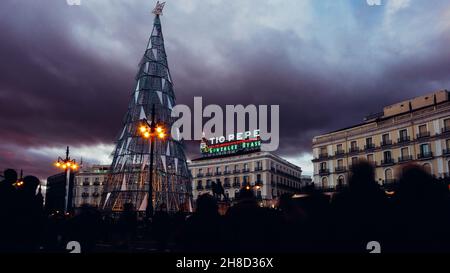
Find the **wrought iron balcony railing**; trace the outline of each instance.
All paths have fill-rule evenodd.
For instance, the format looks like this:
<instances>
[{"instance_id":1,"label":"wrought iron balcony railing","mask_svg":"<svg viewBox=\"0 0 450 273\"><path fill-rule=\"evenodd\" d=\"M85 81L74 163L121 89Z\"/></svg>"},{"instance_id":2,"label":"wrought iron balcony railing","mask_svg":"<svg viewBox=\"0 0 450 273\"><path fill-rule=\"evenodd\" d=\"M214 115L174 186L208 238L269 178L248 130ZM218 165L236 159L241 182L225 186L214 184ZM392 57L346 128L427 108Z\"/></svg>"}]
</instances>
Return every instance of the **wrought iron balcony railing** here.
<instances>
[{"instance_id":1,"label":"wrought iron balcony railing","mask_svg":"<svg viewBox=\"0 0 450 273\"><path fill-rule=\"evenodd\" d=\"M400 162L404 162L411 161L413 159L412 155L407 155L409 156L400 156L398 159L399 164Z\"/></svg>"},{"instance_id":2,"label":"wrought iron balcony railing","mask_svg":"<svg viewBox=\"0 0 450 273\"><path fill-rule=\"evenodd\" d=\"M380 146L383 147L387 146L392 145L392 140L388 139L386 140L384 140L380 142Z\"/></svg>"},{"instance_id":3,"label":"wrought iron balcony railing","mask_svg":"<svg viewBox=\"0 0 450 273\"><path fill-rule=\"evenodd\" d=\"M335 168L335 172L338 173L346 172L346 170L347 170L345 166L339 166Z\"/></svg>"},{"instance_id":4,"label":"wrought iron balcony railing","mask_svg":"<svg viewBox=\"0 0 450 273\"><path fill-rule=\"evenodd\" d=\"M399 138L398 139L398 143L406 143L410 141L410 137L408 136L404 136Z\"/></svg>"},{"instance_id":5,"label":"wrought iron balcony railing","mask_svg":"<svg viewBox=\"0 0 450 273\"><path fill-rule=\"evenodd\" d=\"M419 139L430 137L430 132L428 131L424 132L418 132L420 133L416 134L416 138Z\"/></svg>"},{"instance_id":6,"label":"wrought iron balcony railing","mask_svg":"<svg viewBox=\"0 0 450 273\"><path fill-rule=\"evenodd\" d=\"M433 153L431 152L422 152L418 154L417 157L419 159L428 159L433 157Z\"/></svg>"},{"instance_id":7,"label":"wrought iron balcony railing","mask_svg":"<svg viewBox=\"0 0 450 273\"><path fill-rule=\"evenodd\" d=\"M386 158L383 160L381 160L381 165L384 166L389 165L393 165L395 163L394 160L395 159L390 158Z\"/></svg>"},{"instance_id":8,"label":"wrought iron balcony railing","mask_svg":"<svg viewBox=\"0 0 450 273\"><path fill-rule=\"evenodd\" d=\"M376 149L375 148L375 144L371 143L370 144L366 144L364 147L364 149L365 151L370 150Z\"/></svg>"}]
</instances>

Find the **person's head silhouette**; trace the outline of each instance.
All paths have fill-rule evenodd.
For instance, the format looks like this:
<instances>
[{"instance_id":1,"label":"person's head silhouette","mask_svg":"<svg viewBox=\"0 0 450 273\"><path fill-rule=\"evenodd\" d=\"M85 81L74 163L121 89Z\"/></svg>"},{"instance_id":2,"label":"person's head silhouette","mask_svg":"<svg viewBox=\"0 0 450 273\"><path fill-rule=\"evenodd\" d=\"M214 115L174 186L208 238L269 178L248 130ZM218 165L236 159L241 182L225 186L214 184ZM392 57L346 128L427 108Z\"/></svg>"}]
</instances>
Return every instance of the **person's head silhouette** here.
<instances>
[{"instance_id":1,"label":"person's head silhouette","mask_svg":"<svg viewBox=\"0 0 450 273\"><path fill-rule=\"evenodd\" d=\"M199 196L196 203L196 212L199 214L206 215L217 214L218 212L218 207L216 199L212 196L210 194L206 193Z\"/></svg>"},{"instance_id":2,"label":"person's head silhouette","mask_svg":"<svg viewBox=\"0 0 450 273\"><path fill-rule=\"evenodd\" d=\"M352 170L351 175L349 181L349 188L355 190L372 188L375 184L376 186L375 177L375 173L374 168L369 162L365 161L360 161L352 166Z\"/></svg>"},{"instance_id":3,"label":"person's head silhouette","mask_svg":"<svg viewBox=\"0 0 450 273\"><path fill-rule=\"evenodd\" d=\"M38 178L34 176L26 176L23 181L24 183L23 187L23 191L28 195L30 195L34 196L36 193L37 187L39 186L40 182Z\"/></svg>"},{"instance_id":4,"label":"person's head silhouette","mask_svg":"<svg viewBox=\"0 0 450 273\"><path fill-rule=\"evenodd\" d=\"M4 172L5 182L11 185L17 181L18 177L17 172L13 169L6 169Z\"/></svg>"}]
</instances>

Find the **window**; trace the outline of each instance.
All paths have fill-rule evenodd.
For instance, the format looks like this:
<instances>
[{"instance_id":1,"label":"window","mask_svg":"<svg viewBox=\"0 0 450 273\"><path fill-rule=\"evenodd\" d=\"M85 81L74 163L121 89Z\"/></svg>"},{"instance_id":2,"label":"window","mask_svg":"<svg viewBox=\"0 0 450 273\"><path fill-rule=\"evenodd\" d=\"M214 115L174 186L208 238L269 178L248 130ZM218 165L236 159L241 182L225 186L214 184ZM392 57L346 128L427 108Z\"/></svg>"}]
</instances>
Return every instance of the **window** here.
<instances>
[{"instance_id":1,"label":"window","mask_svg":"<svg viewBox=\"0 0 450 273\"><path fill-rule=\"evenodd\" d=\"M198 180L198 181L197 184L198 182L198 187L202 187L202 180Z\"/></svg>"},{"instance_id":2,"label":"window","mask_svg":"<svg viewBox=\"0 0 450 273\"><path fill-rule=\"evenodd\" d=\"M356 141L352 141L351 144L351 149L353 150L357 148L357 142Z\"/></svg>"},{"instance_id":3,"label":"window","mask_svg":"<svg viewBox=\"0 0 450 273\"><path fill-rule=\"evenodd\" d=\"M409 150L406 146L405 148L402 148L401 151L401 156L404 160L405 159L409 156Z\"/></svg>"},{"instance_id":4,"label":"window","mask_svg":"<svg viewBox=\"0 0 450 273\"><path fill-rule=\"evenodd\" d=\"M358 157L352 157L351 160L352 165L354 165L358 163Z\"/></svg>"},{"instance_id":5,"label":"window","mask_svg":"<svg viewBox=\"0 0 450 273\"><path fill-rule=\"evenodd\" d=\"M234 183L239 183L239 177L234 177Z\"/></svg>"},{"instance_id":6,"label":"window","mask_svg":"<svg viewBox=\"0 0 450 273\"><path fill-rule=\"evenodd\" d=\"M327 151L326 147L321 147L320 149L320 153L321 155L325 155L327 152Z\"/></svg>"},{"instance_id":7,"label":"window","mask_svg":"<svg viewBox=\"0 0 450 273\"><path fill-rule=\"evenodd\" d=\"M422 135L426 133L427 133L427 128L426 124L422 124L424 125L420 125L419 128L419 134Z\"/></svg>"},{"instance_id":8,"label":"window","mask_svg":"<svg viewBox=\"0 0 450 273\"><path fill-rule=\"evenodd\" d=\"M339 152L343 151L343 147L342 144L337 144L336 148L338 152Z\"/></svg>"},{"instance_id":9,"label":"window","mask_svg":"<svg viewBox=\"0 0 450 273\"><path fill-rule=\"evenodd\" d=\"M366 146L369 147L367 148L372 147L373 141L372 143L372 138L370 137L371 138L366 138Z\"/></svg>"},{"instance_id":10,"label":"window","mask_svg":"<svg viewBox=\"0 0 450 273\"><path fill-rule=\"evenodd\" d=\"M430 146L429 144L423 144L421 145L420 146L420 151L421 155L426 155L430 154L431 151Z\"/></svg>"},{"instance_id":11,"label":"window","mask_svg":"<svg viewBox=\"0 0 450 273\"><path fill-rule=\"evenodd\" d=\"M244 163L244 170L247 170L248 168L248 163Z\"/></svg>"},{"instance_id":12,"label":"window","mask_svg":"<svg viewBox=\"0 0 450 273\"><path fill-rule=\"evenodd\" d=\"M393 178L393 174L392 169L386 169L385 172L385 180L388 181L392 180Z\"/></svg>"},{"instance_id":13,"label":"window","mask_svg":"<svg viewBox=\"0 0 450 273\"><path fill-rule=\"evenodd\" d=\"M403 129L399 131L400 140L406 140L408 136L407 131L407 129Z\"/></svg>"},{"instance_id":14,"label":"window","mask_svg":"<svg viewBox=\"0 0 450 273\"><path fill-rule=\"evenodd\" d=\"M446 148L449 149L450 149L450 139L447 139L446 142Z\"/></svg>"},{"instance_id":15,"label":"window","mask_svg":"<svg viewBox=\"0 0 450 273\"><path fill-rule=\"evenodd\" d=\"M227 166L229 165L225 166L225 172L228 172L229 170L229 166Z\"/></svg>"},{"instance_id":16,"label":"window","mask_svg":"<svg viewBox=\"0 0 450 273\"><path fill-rule=\"evenodd\" d=\"M261 182L261 174L257 174L257 179L256 177L257 182Z\"/></svg>"},{"instance_id":17,"label":"window","mask_svg":"<svg viewBox=\"0 0 450 273\"><path fill-rule=\"evenodd\" d=\"M372 154L368 154L367 157L367 161L370 163L374 163L374 155Z\"/></svg>"},{"instance_id":18,"label":"window","mask_svg":"<svg viewBox=\"0 0 450 273\"><path fill-rule=\"evenodd\" d=\"M388 143L390 139L389 136L389 134L384 134L383 133L382 138L383 143Z\"/></svg>"},{"instance_id":19,"label":"window","mask_svg":"<svg viewBox=\"0 0 450 273\"><path fill-rule=\"evenodd\" d=\"M216 173L220 173L220 167L216 167Z\"/></svg>"},{"instance_id":20,"label":"window","mask_svg":"<svg viewBox=\"0 0 450 273\"><path fill-rule=\"evenodd\" d=\"M322 170L326 170L327 168L327 163L325 162L321 162L320 165L320 169Z\"/></svg>"},{"instance_id":21,"label":"window","mask_svg":"<svg viewBox=\"0 0 450 273\"><path fill-rule=\"evenodd\" d=\"M343 186L344 184L344 176L340 175L342 176L339 176L337 182L338 186Z\"/></svg>"},{"instance_id":22,"label":"window","mask_svg":"<svg viewBox=\"0 0 450 273\"><path fill-rule=\"evenodd\" d=\"M450 118L448 118L444 120L444 129L445 131L449 131L450 129Z\"/></svg>"},{"instance_id":23,"label":"window","mask_svg":"<svg viewBox=\"0 0 450 273\"><path fill-rule=\"evenodd\" d=\"M237 171L238 169L238 165L236 163L234 166L234 171Z\"/></svg>"},{"instance_id":24,"label":"window","mask_svg":"<svg viewBox=\"0 0 450 273\"><path fill-rule=\"evenodd\" d=\"M323 177L322 180L322 188L328 188L328 181L327 177Z\"/></svg>"},{"instance_id":25,"label":"window","mask_svg":"<svg viewBox=\"0 0 450 273\"><path fill-rule=\"evenodd\" d=\"M203 169L201 168L198 169L198 174L202 174Z\"/></svg>"},{"instance_id":26,"label":"window","mask_svg":"<svg viewBox=\"0 0 450 273\"><path fill-rule=\"evenodd\" d=\"M391 160L391 151L386 151L383 153L384 161L386 162L390 162Z\"/></svg>"},{"instance_id":27,"label":"window","mask_svg":"<svg viewBox=\"0 0 450 273\"><path fill-rule=\"evenodd\" d=\"M341 169L342 167L343 169L343 160L341 159L340 158L337 162L337 167Z\"/></svg>"}]
</instances>

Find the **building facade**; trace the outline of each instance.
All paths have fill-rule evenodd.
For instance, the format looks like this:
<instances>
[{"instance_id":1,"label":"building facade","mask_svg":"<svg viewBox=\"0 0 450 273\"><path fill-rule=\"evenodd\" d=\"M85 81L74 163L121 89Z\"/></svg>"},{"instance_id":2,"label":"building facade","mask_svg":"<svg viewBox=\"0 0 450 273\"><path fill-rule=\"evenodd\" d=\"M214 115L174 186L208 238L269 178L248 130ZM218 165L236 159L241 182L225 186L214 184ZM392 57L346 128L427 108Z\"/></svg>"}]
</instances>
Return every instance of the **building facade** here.
<instances>
[{"instance_id":1,"label":"building facade","mask_svg":"<svg viewBox=\"0 0 450 273\"><path fill-rule=\"evenodd\" d=\"M256 195L263 203L263 205L268 206L274 205L275 199L283 193L294 193L299 192L302 186L301 174L302 172L301 168L273 154L266 152L258 151L244 154L228 155L212 158L205 157L187 162L193 178L193 199L196 200L199 195L206 193L212 194L211 186L213 182L221 182L227 197L232 201L237 197L241 188L248 185L253 186Z\"/></svg>"},{"instance_id":2,"label":"building facade","mask_svg":"<svg viewBox=\"0 0 450 273\"><path fill-rule=\"evenodd\" d=\"M376 179L380 185L393 183L400 177L402 168L405 164L412 163L420 164L430 173L438 178L446 178L450 171L450 107L449 94L447 90L441 90L436 92L384 107L383 111L366 117L363 123L354 126L318 136L313 138L313 146L314 182L316 186L326 189L333 189L338 186L346 184L351 166L362 159L370 162L375 166L376 174Z\"/></svg>"},{"instance_id":3,"label":"building facade","mask_svg":"<svg viewBox=\"0 0 450 273\"><path fill-rule=\"evenodd\" d=\"M106 182L108 172L110 168L110 165L94 165L91 167L83 168L76 174L75 181L75 185L73 193L74 195L74 207L75 209L79 208L83 205L89 205L95 207L100 207L101 196L103 192L103 188Z\"/></svg>"},{"instance_id":4,"label":"building facade","mask_svg":"<svg viewBox=\"0 0 450 273\"><path fill-rule=\"evenodd\" d=\"M45 204L44 208L47 213L64 212L65 208L66 186L67 177L66 172L62 172L51 176L47 178L45 193ZM69 193L73 192L74 184L74 173L71 171L69 179ZM67 211L69 212L73 211L73 195L68 193L68 206Z\"/></svg>"}]
</instances>

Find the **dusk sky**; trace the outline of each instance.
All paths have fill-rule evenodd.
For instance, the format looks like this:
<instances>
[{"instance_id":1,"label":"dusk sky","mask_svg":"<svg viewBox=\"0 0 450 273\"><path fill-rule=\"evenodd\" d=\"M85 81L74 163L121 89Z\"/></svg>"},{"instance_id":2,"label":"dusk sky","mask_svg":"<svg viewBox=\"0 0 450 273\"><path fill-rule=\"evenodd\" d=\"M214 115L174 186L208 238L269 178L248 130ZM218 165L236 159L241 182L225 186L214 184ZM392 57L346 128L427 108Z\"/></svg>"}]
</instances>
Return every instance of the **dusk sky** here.
<instances>
[{"instance_id":1,"label":"dusk sky","mask_svg":"<svg viewBox=\"0 0 450 273\"><path fill-rule=\"evenodd\" d=\"M168 59L178 103L192 105L194 96L203 96L203 104L253 104L280 105L280 144L278 154L301 166L306 174L312 174L311 140L313 136L361 122L365 115L382 110L385 105L441 89L450 89L450 2L446 0L382 0L381 6L369 6L365 0L336 1L330 0L168 0L161 19ZM68 6L65 0L1 0L0 6L0 170L11 167L44 178L58 172L51 164L59 156L64 156L65 146L70 145L75 158L91 163L108 163L135 83L134 78L152 28L154 0L81 0L81 6ZM188 158L198 157L198 143L190 143L187 152Z\"/></svg>"}]
</instances>

